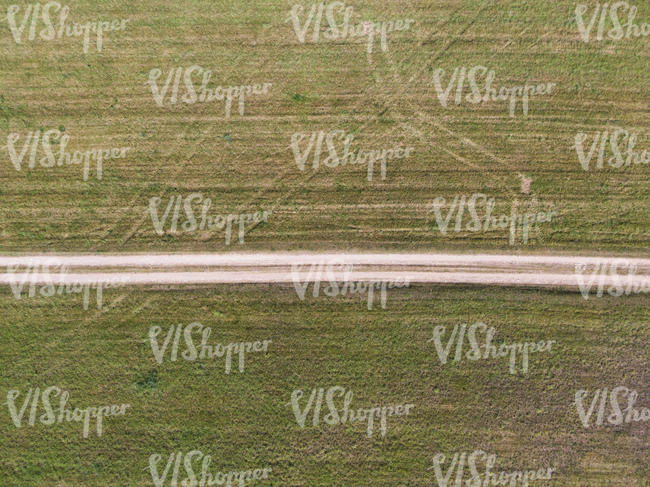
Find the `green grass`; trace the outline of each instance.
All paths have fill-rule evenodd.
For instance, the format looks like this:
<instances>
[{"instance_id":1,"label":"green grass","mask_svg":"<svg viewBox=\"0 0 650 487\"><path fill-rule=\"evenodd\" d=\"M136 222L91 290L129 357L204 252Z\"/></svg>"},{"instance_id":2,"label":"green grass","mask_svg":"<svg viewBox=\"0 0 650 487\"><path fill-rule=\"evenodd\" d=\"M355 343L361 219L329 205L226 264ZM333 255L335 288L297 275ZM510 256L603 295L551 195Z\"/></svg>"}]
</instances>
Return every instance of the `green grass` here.
<instances>
[{"instance_id":1,"label":"green grass","mask_svg":"<svg viewBox=\"0 0 650 487\"><path fill-rule=\"evenodd\" d=\"M83 182L79 166L15 171L4 148L0 155L2 188L0 237L4 251L228 250L220 234L178 234L171 240L157 235L146 211L150 197L201 192L215 203L214 212L235 213L261 208L274 210L272 220L249 231L243 249L511 249L506 238L497 232L442 235L431 228L431 203L435 197L483 192L496 198L499 212L508 213L513 198L526 205L534 200L555 207L560 216L534 233L526 249L541 251L642 253L648 248L648 165L583 172L572 144L576 133L624 127L639 133L638 150L650 150L645 84L648 65L648 38L583 44L573 19L574 0L548 2L488 0L396 2L373 1L356 4L354 20L414 18L418 21L410 30L389 36L389 50L368 55L363 44L347 42L299 43L288 19L289 4L275 1L199 3L164 4L150 0L124 6L85 0L71 8L71 20L131 19L125 30L106 34L103 52L82 53L80 38L15 43L6 24L0 42L0 141L10 133L63 126L71 137L70 150L98 147L132 147L127 158L105 162L103 180ZM505 103L440 107L431 81L432 71L479 64L496 70L496 86L536 82L557 82L553 95L533 98L528 117L509 118ZM223 104L217 102L158 108L146 83L149 71L198 64L213 71L213 85L273 82L270 97L249 97L245 116L224 117ZM364 168L346 167L300 172L288 147L292 133L340 129L355 133L356 147L369 149L414 146L412 157L389 163L387 180L366 181ZM639 23L650 21L650 5L637 1ZM532 178L531 194L521 195L519 173Z\"/></svg>"},{"instance_id":2,"label":"green grass","mask_svg":"<svg viewBox=\"0 0 650 487\"><path fill-rule=\"evenodd\" d=\"M387 308L368 311L363 297L308 297L301 302L291 286L210 286L191 289L144 289L136 292L106 291L104 311L83 310L80 298L69 296L16 301L7 290L0 300L5 325L0 332L0 393L4 399L7 390L56 385L70 392L72 406L83 407L127 403L132 406L125 416L105 418L103 437L82 438L80 423L15 428L5 404L0 411L0 462L5 486L153 486L147 467L149 455L197 449L213 457L212 472L272 467L271 479L259 485L379 485L434 486L433 455L481 449L497 455L496 471L556 467L553 479L538 486L643 486L648 474L647 423L634 423L617 427L583 428L572 403L575 391L624 385L639 392L637 407L649 406L647 296L583 300L579 293L424 286L389 291ZM528 374L509 374L506 358L441 364L430 340L434 326L473 323L481 320L497 329L496 343L557 340L552 352L532 354ZM389 418L387 435L368 438L363 424L298 426L289 405L292 390L336 386L354 391L353 408L411 403L416 405L408 417ZM170 326L197 321L212 328L209 344L272 339L267 353L248 353L244 371L225 374L224 359L170 362L168 351L162 364L157 363L147 339L150 326L160 326L165 334Z\"/></svg>"}]
</instances>

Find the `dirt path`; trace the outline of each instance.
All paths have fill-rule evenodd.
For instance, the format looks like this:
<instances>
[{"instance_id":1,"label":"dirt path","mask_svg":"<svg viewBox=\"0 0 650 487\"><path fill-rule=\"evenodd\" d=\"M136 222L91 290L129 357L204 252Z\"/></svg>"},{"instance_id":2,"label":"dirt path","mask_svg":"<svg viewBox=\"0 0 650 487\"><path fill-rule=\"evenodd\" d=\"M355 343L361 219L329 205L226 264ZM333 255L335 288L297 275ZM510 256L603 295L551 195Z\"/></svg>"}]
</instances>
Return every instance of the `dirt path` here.
<instances>
[{"instance_id":1,"label":"dirt path","mask_svg":"<svg viewBox=\"0 0 650 487\"><path fill-rule=\"evenodd\" d=\"M603 257L478 254L474 255L432 253L422 254L374 253L338 254L334 253L233 253L229 254L164 254L0 256L0 266L5 272L0 277L1 284L32 283L76 283L85 284L117 282L129 285L162 284L251 283L302 283L315 281L405 281L411 283L424 283L555 287L606 292L611 287L630 290L627 295L650 291L650 259L634 259Z\"/></svg>"}]
</instances>

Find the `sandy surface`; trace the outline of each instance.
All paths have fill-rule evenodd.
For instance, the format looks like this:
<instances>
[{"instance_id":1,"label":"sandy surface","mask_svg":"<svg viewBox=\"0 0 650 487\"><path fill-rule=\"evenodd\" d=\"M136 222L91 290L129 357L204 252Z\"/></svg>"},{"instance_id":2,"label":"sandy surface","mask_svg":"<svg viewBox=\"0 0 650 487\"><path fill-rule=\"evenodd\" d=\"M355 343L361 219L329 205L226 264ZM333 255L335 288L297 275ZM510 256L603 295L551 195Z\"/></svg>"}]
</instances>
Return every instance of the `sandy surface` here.
<instances>
[{"instance_id":1,"label":"sandy surface","mask_svg":"<svg viewBox=\"0 0 650 487\"><path fill-rule=\"evenodd\" d=\"M229 254L159 254L0 256L0 265L5 272L0 275L0 283L70 283L89 284L114 282L127 285L162 284L238 283L301 283L317 281L402 281L412 283L466 284L485 285L558 287L595 291L613 286L632 289L628 294L642 292L644 287L650 288L650 259L572 256L539 256L484 254L473 255L432 253L422 254L375 253L354 254L314 253L233 253Z\"/></svg>"}]
</instances>

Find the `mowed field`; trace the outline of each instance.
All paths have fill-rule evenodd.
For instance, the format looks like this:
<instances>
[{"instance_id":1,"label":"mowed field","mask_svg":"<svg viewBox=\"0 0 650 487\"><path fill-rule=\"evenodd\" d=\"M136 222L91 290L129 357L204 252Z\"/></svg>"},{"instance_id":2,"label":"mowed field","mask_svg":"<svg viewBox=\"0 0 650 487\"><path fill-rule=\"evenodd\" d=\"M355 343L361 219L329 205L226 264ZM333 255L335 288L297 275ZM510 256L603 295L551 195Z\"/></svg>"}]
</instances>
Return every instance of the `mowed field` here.
<instances>
[{"instance_id":1,"label":"mowed field","mask_svg":"<svg viewBox=\"0 0 650 487\"><path fill-rule=\"evenodd\" d=\"M494 214L510 214L511 206L554 209L553 221L534 226L527 245L518 240L513 247L532 251L638 253L648 249L649 164L597 169L582 170L574 145L577 132L589 134L584 144L587 153L596 131L612 131L619 127L638 134L637 151L650 149L648 101L649 37L624 39L583 42L575 22L575 1L559 0L554 2L481 0L348 2L354 9L351 21L415 19L411 29L389 34L386 52L377 41L371 54L361 39L311 42L313 29L308 27L305 43L300 43L289 18L293 2L271 1L98 2L81 0L70 3L70 21L129 19L125 30L105 33L101 53L92 46L85 54L81 37L28 40L29 23L18 45L5 18L0 30L0 240L4 252L55 251L205 251L277 249L449 250L510 249L507 230L466 231L467 213L459 232L440 233L432 207L433 200L481 193L496 200ZM242 117L235 104L228 119L222 102L184 103L157 105L147 80L152 69L160 69L159 89L172 69L194 65L213 71L209 87L272 83L268 96L249 96ZM354 133L354 149L414 148L409 157L388 162L385 181L377 170L369 182L365 166L312 167L309 159L301 172L291 149L292 134L304 133L303 151L312 132L337 130ZM234 237L228 246L222 231L172 232L168 227L157 235L148 207L151 197L161 197L161 216L171 198L198 193L212 200L211 216L272 211L267 221L247 225L243 245ZM555 82L552 94L532 97L525 117L519 101L513 118L505 101L455 105L456 88L452 86L448 108L441 107L432 79L435 69L445 69L444 88L455 68L482 65L496 72L494 87ZM104 161L102 180L92 171L85 182L80 165L28 168L27 157L18 172L4 143L12 133L20 136L14 147L20 152L29 132L55 129L70 136L68 151L128 147L126 157ZM639 1L636 23L650 21L650 3ZM522 193L522 179L531 179L529 191ZM597 2L589 2L588 22ZM304 23L311 4L305 4ZM23 4L16 21L23 20Z\"/></svg>"},{"instance_id":2,"label":"mowed field","mask_svg":"<svg viewBox=\"0 0 650 487\"><path fill-rule=\"evenodd\" d=\"M583 299L579 294L547 291L424 286L389 291L385 310L376 302L371 311L360 296L317 297L299 300L292 286L270 286L217 286L105 291L102 311L92 305L84 311L80 295L15 299L7 290L0 299L0 311L6 324L0 330L1 365L0 391L20 390L19 409L29 388L55 386L70 392L69 408L129 403L125 416L105 418L102 437L96 437L92 421L89 438L82 437L82 422L28 425L29 406L20 428L15 427L5 405L0 416L0 463L5 487L153 486L149 465L150 455L161 454L160 474L171 453L198 450L213 457L210 472L272 468L268 480L245 485L304 486L435 486L434 454L448 455L442 470L447 473L454 453L480 450L496 455L495 473L555 468L551 480L531 482L543 486L648 486L650 448L647 423L595 426L583 427L574 402L575 391L587 389L586 409L595 390L624 385L639 392L636 408L647 405L649 395L647 297ZM510 374L507 358L454 362L454 344L447 364L441 363L432 339L435 326L446 326L445 344L453 326L481 322L496 329L495 344L555 341L550 351L531 354L526 374L518 357L515 374ZM300 408L305 408L312 389L337 386L353 391L352 408L414 404L408 416L388 418L386 436L380 434L379 424L368 438L365 424L313 425L311 411L301 429L291 407L292 391L303 390ZM271 340L266 352L246 354L243 372L239 372L236 355L230 373L225 373L225 358L183 360L183 338L176 361L171 361L171 345L158 364L148 338L151 327L160 327L159 345L171 327L197 321L213 330L208 344ZM178 484L187 477L182 466Z\"/></svg>"}]
</instances>

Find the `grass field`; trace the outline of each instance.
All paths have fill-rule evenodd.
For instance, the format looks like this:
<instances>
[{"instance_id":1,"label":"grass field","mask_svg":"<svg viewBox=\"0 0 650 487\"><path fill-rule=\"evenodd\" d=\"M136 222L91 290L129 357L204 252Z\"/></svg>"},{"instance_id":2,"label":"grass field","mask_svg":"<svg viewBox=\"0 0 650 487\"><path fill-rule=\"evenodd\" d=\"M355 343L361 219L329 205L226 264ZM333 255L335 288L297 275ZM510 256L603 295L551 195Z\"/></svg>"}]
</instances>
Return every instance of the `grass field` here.
<instances>
[{"instance_id":1,"label":"grass field","mask_svg":"<svg viewBox=\"0 0 650 487\"><path fill-rule=\"evenodd\" d=\"M550 480L529 485L568 486L647 486L649 448L647 422L584 428L573 404L575 391L624 385L639 392L638 407L649 405L647 297L584 299L578 294L544 291L422 286L389 291L387 307L367 310L363 297L322 297L299 300L292 286L218 286L105 292L105 309L84 311L78 296L15 300L7 291L0 300L5 325L0 333L2 356L0 390L20 389L19 407L28 388L56 385L70 392L70 408L130 403L126 416L105 418L103 436L83 439L81 423L14 427L5 405L1 415L0 462L5 486L153 486L147 467L149 456L158 453L166 460L172 452L198 450L213 457L212 471L272 468L272 475L259 485L324 486L328 485L435 486L432 456L479 449L497 455L495 471L557 469ZM289 405L292 391L338 386L354 391L353 408L414 403L410 416L388 419L387 436L381 437L378 427L369 439L363 424L313 426L309 415L304 429L299 426ZM549 352L531 354L528 372L509 373L507 358L441 363L431 340L434 326L470 324L479 320L497 329L496 344L556 340ZM160 326L164 333L172 326L197 321L212 328L210 344L270 340L267 352L247 354L243 373L235 365L226 375L224 358L171 362L168 350L162 364L156 362L148 337L150 326Z\"/></svg>"},{"instance_id":2,"label":"grass field","mask_svg":"<svg viewBox=\"0 0 650 487\"><path fill-rule=\"evenodd\" d=\"M576 26L574 1L380 1L354 2L352 21L415 19L412 29L389 34L385 53L376 42L370 55L363 40L309 42L300 43L288 17L293 3L280 1L206 2L187 1L177 5L145 0L134 5L80 0L69 7L71 21L130 19L124 30L106 33L101 53L91 47L84 55L80 37L29 41L25 31L21 45L14 41L6 20L0 42L0 141L19 133L18 150L29 131L60 129L70 136L68 151L128 146L127 157L105 161L102 180L93 173L84 182L80 165L15 170L6 148L0 153L1 236L3 251L64 251L282 249L512 249L502 231L439 233L431 210L434 198L483 193L496 199L495 212L508 214L515 198L520 208L535 205L556 209L556 218L535 228L525 249L535 251L643 253L648 243L648 164L583 171L573 145L577 132L587 133L586 151L594 133L621 127L638 134L637 151L650 149L647 82L649 37L583 42ZM227 245L220 231L156 234L148 209L150 197L161 196L164 208L170 197L200 192L214 203L211 212L224 214L271 210L269 221L249 227L244 244ZM445 87L455 67L482 65L496 71L495 87L555 82L553 93L531 98L529 116L510 116L505 102L440 106L432 81L434 69L446 69ZM409 157L389 162L385 181L377 174L367 182L365 167L349 166L299 170L290 146L292 134L322 131L354 132L354 148L387 149L397 146L414 147ZM234 106L227 120L223 102L157 106L147 81L151 69L161 69L160 86L172 68L196 65L212 71L211 87L272 83L269 96L249 96L242 117ZM637 24L650 20L650 4L638 2ZM521 177L532 179L529 194L521 193Z\"/></svg>"},{"instance_id":3,"label":"grass field","mask_svg":"<svg viewBox=\"0 0 650 487\"><path fill-rule=\"evenodd\" d=\"M353 0L349 22L414 20L409 29L390 33L384 50L379 41L368 51L364 38L327 40L327 11L318 30L307 26L301 43L291 16L294 0L138 2L79 0L69 3L68 22L118 21L124 28L104 33L100 51L94 33L85 49L83 37L40 38L43 22L30 22L34 4L0 5L0 254L273 251L272 250L514 252L646 256L650 239L650 155L645 163L612 168L606 135L623 128L637 142L634 151L650 151L649 70L650 36L598 40L599 16L588 43L581 40L580 22L588 23L599 2L584 0L588 12L578 20L575 0ZM613 426L606 406L606 390L622 386L638 393L636 408L650 408L648 294L584 299L574 291L419 285L390 291L386 310L360 296L299 298L291 285L144 286L105 291L103 309L84 308L81 295L15 298L8 286L0 288L0 485L9 487L189 486L183 483L188 457L169 455L198 451L211 457L210 473L271 469L271 475L251 486L462 486L450 463L478 450L494 456L493 473L554 469L551 479L530 481L531 487L650 487L650 421L633 421ZM526 373L523 362L512 374L506 357L442 362L435 327L446 326L443 344L456 356L454 341L446 342L452 328L482 322L496 329L495 344L555 341L548 352L531 353ZM210 344L267 342L266 350L246 353L245 367L236 355L227 374L226 358L170 361L173 348L156 361L155 348L196 321L211 329ZM298 424L311 393L333 387L353 392L352 408L370 408L411 404L410 414L388 417L387 429L378 423L369 437L365 423L327 424L327 401L315 392L311 403L323 416L317 426L308 413L304 428ZM467 101L472 92L466 77L458 90L453 76L468 76L476 65L493 71L495 88L548 84L554 87L530 99L526 116L520 100L512 117L506 100ZM101 437L91 418L87 437L82 422L47 423L51 418L36 400L50 385L69 392L68 408L97 408L125 404L124 414L104 417ZM493 216L553 211L551 219L511 242L508 228L467 227L474 222L466 205L474 194L494 201ZM348 150L385 151L403 147L409 155L388 161L384 179L378 162L369 178L366 164L328 166L329 133L355 136ZM183 85L193 65L204 70L193 75L195 89L210 69L209 89L260 85L247 94L244 105L222 101L187 103ZM87 154L106 149L100 178L94 163L51 166L43 136L49 134L52 153ZM650 1L636 0L636 24L650 23ZM197 219L204 209L215 225L183 220L187 202ZM323 144L318 169L307 146ZM306 22L312 4L305 4L299 22ZM149 332L161 328L154 347ZM576 405L577 391L588 392Z\"/></svg>"}]
</instances>

